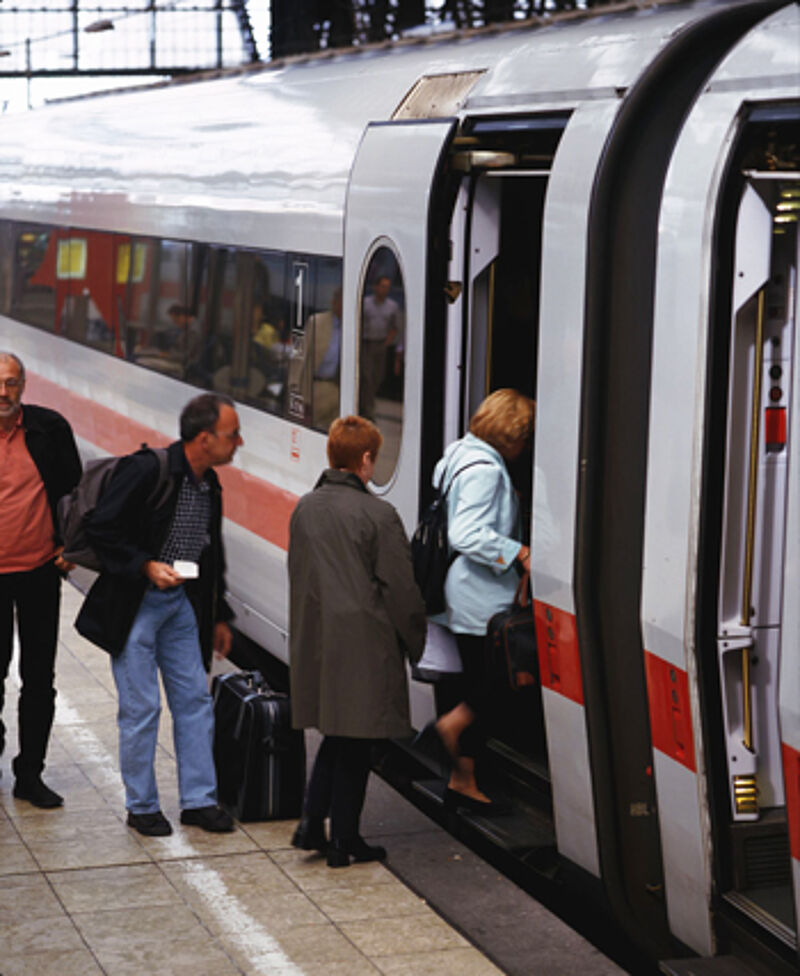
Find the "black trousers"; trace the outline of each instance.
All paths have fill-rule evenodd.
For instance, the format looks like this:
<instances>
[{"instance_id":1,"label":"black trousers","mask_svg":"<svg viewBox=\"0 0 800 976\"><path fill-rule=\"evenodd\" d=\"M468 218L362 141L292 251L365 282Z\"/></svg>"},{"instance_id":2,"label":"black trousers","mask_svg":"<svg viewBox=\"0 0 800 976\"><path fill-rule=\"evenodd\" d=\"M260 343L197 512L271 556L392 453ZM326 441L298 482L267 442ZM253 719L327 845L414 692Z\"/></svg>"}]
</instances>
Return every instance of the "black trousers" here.
<instances>
[{"instance_id":1,"label":"black trousers","mask_svg":"<svg viewBox=\"0 0 800 976\"><path fill-rule=\"evenodd\" d=\"M438 715L444 714L463 701L473 712L476 718L459 737L459 752L466 757L475 759L485 745L491 726L495 692L490 680L486 662L486 639L483 635L455 634L463 673L455 678L442 680L435 685L436 710Z\"/></svg>"},{"instance_id":2,"label":"black trousers","mask_svg":"<svg viewBox=\"0 0 800 976\"><path fill-rule=\"evenodd\" d=\"M14 612L15 608L20 645L19 670L21 685L18 710L19 752L12 764L16 778L36 777L42 772L55 710L54 672L60 608L61 578L52 561L28 572L0 573L0 715L3 709L5 684L12 655ZM0 717L0 754L4 750L6 729Z\"/></svg>"},{"instance_id":3,"label":"black trousers","mask_svg":"<svg viewBox=\"0 0 800 976\"><path fill-rule=\"evenodd\" d=\"M305 807L306 817L323 818L330 816L330 832L332 840L349 841L359 836L359 825L371 763L371 752L376 740L334 736L325 736L319 748L308 785Z\"/></svg>"}]
</instances>

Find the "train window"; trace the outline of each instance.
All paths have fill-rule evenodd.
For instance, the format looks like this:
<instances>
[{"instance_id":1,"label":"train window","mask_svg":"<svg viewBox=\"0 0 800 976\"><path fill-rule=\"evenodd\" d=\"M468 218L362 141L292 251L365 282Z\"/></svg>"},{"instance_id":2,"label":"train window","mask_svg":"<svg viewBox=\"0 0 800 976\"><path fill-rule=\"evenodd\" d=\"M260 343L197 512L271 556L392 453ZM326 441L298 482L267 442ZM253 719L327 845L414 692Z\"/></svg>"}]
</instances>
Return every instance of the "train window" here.
<instances>
[{"instance_id":1,"label":"train window","mask_svg":"<svg viewBox=\"0 0 800 976\"><path fill-rule=\"evenodd\" d=\"M166 374L324 431L339 413L342 259L233 248L0 221L0 276L0 313ZM393 286L392 300L403 305L402 284ZM390 273L398 278L394 256L390 254Z\"/></svg>"},{"instance_id":2,"label":"train window","mask_svg":"<svg viewBox=\"0 0 800 976\"><path fill-rule=\"evenodd\" d=\"M14 274L10 306L11 315L28 324L49 331L54 331L56 302L55 257L55 236L53 228L40 225L17 224L14 246Z\"/></svg>"},{"instance_id":3,"label":"train window","mask_svg":"<svg viewBox=\"0 0 800 976\"><path fill-rule=\"evenodd\" d=\"M314 362L313 387L312 426L320 430L327 431L331 423L339 414L341 342L342 332L342 263L340 259L320 259L318 269L317 292L317 312L308 320L314 324L311 329L307 328L307 342Z\"/></svg>"},{"instance_id":4,"label":"train window","mask_svg":"<svg viewBox=\"0 0 800 976\"><path fill-rule=\"evenodd\" d=\"M373 252L366 271L361 299L359 378L359 413L377 424L383 436L383 444L374 473L375 484L387 484L393 472L399 455L403 422L405 307L405 294L401 271L395 254L388 246L382 245Z\"/></svg>"},{"instance_id":5,"label":"train window","mask_svg":"<svg viewBox=\"0 0 800 976\"><path fill-rule=\"evenodd\" d=\"M189 246L183 242L167 240L138 242L145 255L142 259L144 268L142 281L138 282L129 280L127 328L129 333L126 344L134 361L142 365L177 378L183 378L186 351L196 330L195 316L187 298L187 263ZM129 270L135 272L135 261Z\"/></svg>"},{"instance_id":6,"label":"train window","mask_svg":"<svg viewBox=\"0 0 800 976\"><path fill-rule=\"evenodd\" d=\"M214 388L273 413L282 414L285 390L286 355L284 345L286 320L285 283L285 257L282 253L239 250L235 255L235 293L232 305L234 339L231 363L214 374Z\"/></svg>"},{"instance_id":7,"label":"train window","mask_svg":"<svg viewBox=\"0 0 800 976\"><path fill-rule=\"evenodd\" d=\"M15 274L14 273L14 224L10 221L0 221L0 314L5 315L10 314Z\"/></svg>"},{"instance_id":8,"label":"train window","mask_svg":"<svg viewBox=\"0 0 800 976\"><path fill-rule=\"evenodd\" d=\"M68 231L58 233L56 271L57 305L56 311L58 332L74 340L111 353L122 352L118 340L119 304L124 294L124 285L116 285L116 238L109 233L78 231Z\"/></svg>"},{"instance_id":9,"label":"train window","mask_svg":"<svg viewBox=\"0 0 800 976\"><path fill-rule=\"evenodd\" d=\"M233 253L228 249L197 245L192 248L190 282L191 306L194 310L194 326L187 349L185 379L192 384L208 389L214 389L214 377L232 362L234 325L233 312L233 297L235 293L235 261Z\"/></svg>"},{"instance_id":10,"label":"train window","mask_svg":"<svg viewBox=\"0 0 800 976\"><path fill-rule=\"evenodd\" d=\"M122 239L118 260L118 271L125 266L125 247L133 247L134 253L140 255L132 264L128 263L128 274L123 305L125 330L124 339L125 357L132 361L138 361L140 355L146 355L146 351L150 345L150 329L149 324L151 316L150 303L151 281L157 261L158 241L136 239Z\"/></svg>"},{"instance_id":11,"label":"train window","mask_svg":"<svg viewBox=\"0 0 800 976\"><path fill-rule=\"evenodd\" d=\"M305 423L325 432L339 413L339 378L341 345L342 277L342 264L340 259L320 258L316 260L316 286L313 292L307 286L302 297L300 291L304 284L301 276L295 273L294 282L294 315L291 336L291 359L289 364L287 416L291 419ZM301 271L307 262L295 262L294 268ZM302 302L305 306L303 316L297 314Z\"/></svg>"}]
</instances>

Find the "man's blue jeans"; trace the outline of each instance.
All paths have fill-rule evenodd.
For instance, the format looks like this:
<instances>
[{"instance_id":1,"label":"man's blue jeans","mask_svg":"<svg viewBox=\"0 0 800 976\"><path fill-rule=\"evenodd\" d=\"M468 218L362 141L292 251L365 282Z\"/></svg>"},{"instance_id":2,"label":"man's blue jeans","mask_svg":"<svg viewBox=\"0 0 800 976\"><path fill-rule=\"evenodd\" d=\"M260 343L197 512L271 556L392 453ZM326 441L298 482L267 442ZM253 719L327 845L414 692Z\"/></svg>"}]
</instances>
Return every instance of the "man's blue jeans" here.
<instances>
[{"instance_id":1,"label":"man's blue jeans","mask_svg":"<svg viewBox=\"0 0 800 976\"><path fill-rule=\"evenodd\" d=\"M157 673L160 669L173 721L173 734L177 760L181 809L192 809L216 804L216 776L213 759L213 708L201 655L195 614L181 585L167 590L147 589L122 654L112 659L112 669L119 697L118 717L120 769L126 789L126 808L134 814L151 813L160 809L154 764L161 705Z\"/></svg>"}]
</instances>

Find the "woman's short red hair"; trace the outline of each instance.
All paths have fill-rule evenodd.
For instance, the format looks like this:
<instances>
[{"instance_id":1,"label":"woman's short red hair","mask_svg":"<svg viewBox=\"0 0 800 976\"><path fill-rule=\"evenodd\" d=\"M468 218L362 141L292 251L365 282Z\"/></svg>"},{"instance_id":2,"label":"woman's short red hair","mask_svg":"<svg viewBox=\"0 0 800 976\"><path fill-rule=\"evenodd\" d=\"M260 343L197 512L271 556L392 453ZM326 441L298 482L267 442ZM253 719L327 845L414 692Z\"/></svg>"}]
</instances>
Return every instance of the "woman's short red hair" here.
<instances>
[{"instance_id":1,"label":"woman's short red hair","mask_svg":"<svg viewBox=\"0 0 800 976\"><path fill-rule=\"evenodd\" d=\"M327 453L330 466L356 472L360 467L365 452L375 461L383 440L381 433L371 421L359 416L350 415L334 420L330 427L327 444Z\"/></svg>"}]
</instances>

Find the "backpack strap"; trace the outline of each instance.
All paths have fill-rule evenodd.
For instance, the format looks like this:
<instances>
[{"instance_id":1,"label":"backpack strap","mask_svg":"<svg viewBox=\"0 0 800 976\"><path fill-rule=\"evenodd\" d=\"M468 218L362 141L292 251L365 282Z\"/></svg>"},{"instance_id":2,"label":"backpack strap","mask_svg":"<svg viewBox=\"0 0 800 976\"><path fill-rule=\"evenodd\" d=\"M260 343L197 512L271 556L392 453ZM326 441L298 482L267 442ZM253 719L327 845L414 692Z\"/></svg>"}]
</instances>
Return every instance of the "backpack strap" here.
<instances>
[{"instance_id":1,"label":"backpack strap","mask_svg":"<svg viewBox=\"0 0 800 976\"><path fill-rule=\"evenodd\" d=\"M149 494L146 501L147 507L156 510L164 506L171 495L173 486L168 467L168 448L146 448L157 457L159 465L158 477L155 485Z\"/></svg>"},{"instance_id":2,"label":"backpack strap","mask_svg":"<svg viewBox=\"0 0 800 976\"><path fill-rule=\"evenodd\" d=\"M450 480L443 494L439 488L442 500L446 498L456 478L462 473L473 466L482 465L492 465L492 462L485 460L476 460L464 465L464 466L457 470L450 479Z\"/></svg>"}]
</instances>

